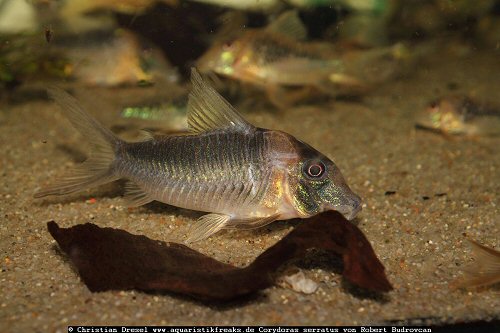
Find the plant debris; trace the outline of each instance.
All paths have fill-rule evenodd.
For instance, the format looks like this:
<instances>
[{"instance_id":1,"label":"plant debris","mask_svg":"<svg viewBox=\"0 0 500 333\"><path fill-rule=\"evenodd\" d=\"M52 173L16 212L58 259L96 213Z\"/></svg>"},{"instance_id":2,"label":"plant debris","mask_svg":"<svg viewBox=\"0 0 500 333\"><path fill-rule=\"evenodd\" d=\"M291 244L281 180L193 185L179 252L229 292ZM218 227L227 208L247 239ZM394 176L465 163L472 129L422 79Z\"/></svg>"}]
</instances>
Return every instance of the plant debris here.
<instances>
[{"instance_id":1,"label":"plant debris","mask_svg":"<svg viewBox=\"0 0 500 333\"><path fill-rule=\"evenodd\" d=\"M254 293L273 285L279 268L290 260L304 257L312 247L341 255L344 263L343 272L345 279L357 286L377 292L386 292L393 289L384 272L384 267L377 258L368 240L359 229L336 212L330 211L318 215L305 221L276 244L257 257L249 266L241 268L220 262L196 251L182 244L164 242L150 239L144 236L134 235L122 230L110 228L102 228L90 223L82 224L67 228L60 228L54 221L48 222L48 230L76 267L82 279L89 289L94 292L110 290L127 290L134 289L151 292L170 292L188 295L201 300L229 300Z\"/></svg>"}]
</instances>

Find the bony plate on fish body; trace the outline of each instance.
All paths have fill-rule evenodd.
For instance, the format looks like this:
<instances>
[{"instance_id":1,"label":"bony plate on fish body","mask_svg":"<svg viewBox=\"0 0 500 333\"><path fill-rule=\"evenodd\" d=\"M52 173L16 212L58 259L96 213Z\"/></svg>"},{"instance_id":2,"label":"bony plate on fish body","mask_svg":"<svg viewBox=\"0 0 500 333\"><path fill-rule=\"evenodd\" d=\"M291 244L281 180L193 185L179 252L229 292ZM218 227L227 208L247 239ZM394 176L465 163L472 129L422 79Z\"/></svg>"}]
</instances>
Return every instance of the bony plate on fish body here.
<instances>
[{"instance_id":1,"label":"bony plate on fish body","mask_svg":"<svg viewBox=\"0 0 500 333\"><path fill-rule=\"evenodd\" d=\"M123 178L127 179L126 196L131 206L140 206L155 200L179 207L208 213L194 223L187 241L192 242L203 239L224 228L248 229L260 227L277 220L296 218L306 218L327 210L337 210L348 219L353 219L361 209L361 198L352 192L334 162L307 144L284 132L254 127L249 123L193 69L192 74L192 88L188 103L188 123L191 134L149 138L141 142L127 142L120 139L90 116L80 105L77 100L62 90L54 88L49 89L49 94L64 111L74 127L88 139L92 147L89 158L52 185L35 192L36 198L52 195L64 195Z\"/></svg>"}]
</instances>

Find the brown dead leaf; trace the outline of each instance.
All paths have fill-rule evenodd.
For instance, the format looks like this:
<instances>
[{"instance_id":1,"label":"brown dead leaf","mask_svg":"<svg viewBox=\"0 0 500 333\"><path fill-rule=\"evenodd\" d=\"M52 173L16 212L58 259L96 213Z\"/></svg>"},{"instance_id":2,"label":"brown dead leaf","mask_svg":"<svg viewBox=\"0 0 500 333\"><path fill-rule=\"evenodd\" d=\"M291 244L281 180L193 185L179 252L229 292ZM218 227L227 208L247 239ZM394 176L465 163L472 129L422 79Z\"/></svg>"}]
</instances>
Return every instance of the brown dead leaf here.
<instances>
[{"instance_id":1,"label":"brown dead leaf","mask_svg":"<svg viewBox=\"0 0 500 333\"><path fill-rule=\"evenodd\" d=\"M76 267L83 281L91 291L122 290L134 289L153 292L170 292L187 295L204 300L228 300L254 293L273 285L276 271L288 261L305 256L309 249L315 248L339 254L343 257L344 267L343 275L347 280L360 287L374 291L385 292L393 290L384 273L384 268L376 256L369 242L359 229L336 212L327 212L306 220L280 241L260 255L248 267L240 268L218 261L181 244L152 240L144 236L134 235L122 230L109 228L102 228L90 223L83 224L68 228L60 228L54 221L48 222L48 230Z\"/></svg>"}]
</instances>

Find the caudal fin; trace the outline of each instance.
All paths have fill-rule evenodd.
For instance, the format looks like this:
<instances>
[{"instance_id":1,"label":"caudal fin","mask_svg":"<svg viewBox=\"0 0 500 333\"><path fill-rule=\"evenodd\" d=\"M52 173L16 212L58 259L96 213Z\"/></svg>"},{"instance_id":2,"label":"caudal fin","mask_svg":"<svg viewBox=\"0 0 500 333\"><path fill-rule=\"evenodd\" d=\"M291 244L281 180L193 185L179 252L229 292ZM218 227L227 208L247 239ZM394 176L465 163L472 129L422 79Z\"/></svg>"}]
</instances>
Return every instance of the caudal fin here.
<instances>
[{"instance_id":1,"label":"caudal fin","mask_svg":"<svg viewBox=\"0 0 500 333\"><path fill-rule=\"evenodd\" d=\"M121 142L111 131L103 127L99 122L86 112L76 99L60 88L48 88L48 95L57 103L64 112L72 124L91 144L91 151L90 156L87 160L70 171L51 185L38 191L34 195L35 199L51 195L62 195L80 191L87 188L107 183L119 178L113 173L112 164L115 158L115 153L117 145Z\"/></svg>"}]
</instances>

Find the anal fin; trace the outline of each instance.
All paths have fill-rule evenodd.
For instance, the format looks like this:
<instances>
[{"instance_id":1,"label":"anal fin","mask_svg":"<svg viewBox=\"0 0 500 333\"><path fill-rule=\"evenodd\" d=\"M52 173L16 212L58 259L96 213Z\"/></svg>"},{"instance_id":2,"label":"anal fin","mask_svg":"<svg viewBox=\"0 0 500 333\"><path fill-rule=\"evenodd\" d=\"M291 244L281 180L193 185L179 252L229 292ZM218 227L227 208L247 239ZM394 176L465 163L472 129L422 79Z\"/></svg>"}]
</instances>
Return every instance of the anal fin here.
<instances>
[{"instance_id":1,"label":"anal fin","mask_svg":"<svg viewBox=\"0 0 500 333\"><path fill-rule=\"evenodd\" d=\"M231 218L229 215L219 214L215 213L211 213L203 216L198 219L195 224L191 229L187 238L186 243L191 243L199 241L203 239L207 238L220 230L225 227Z\"/></svg>"},{"instance_id":2,"label":"anal fin","mask_svg":"<svg viewBox=\"0 0 500 333\"><path fill-rule=\"evenodd\" d=\"M130 181L125 184L125 194L124 198L128 207L136 207L144 205L154 200L150 197L151 196L136 184Z\"/></svg>"}]
</instances>

